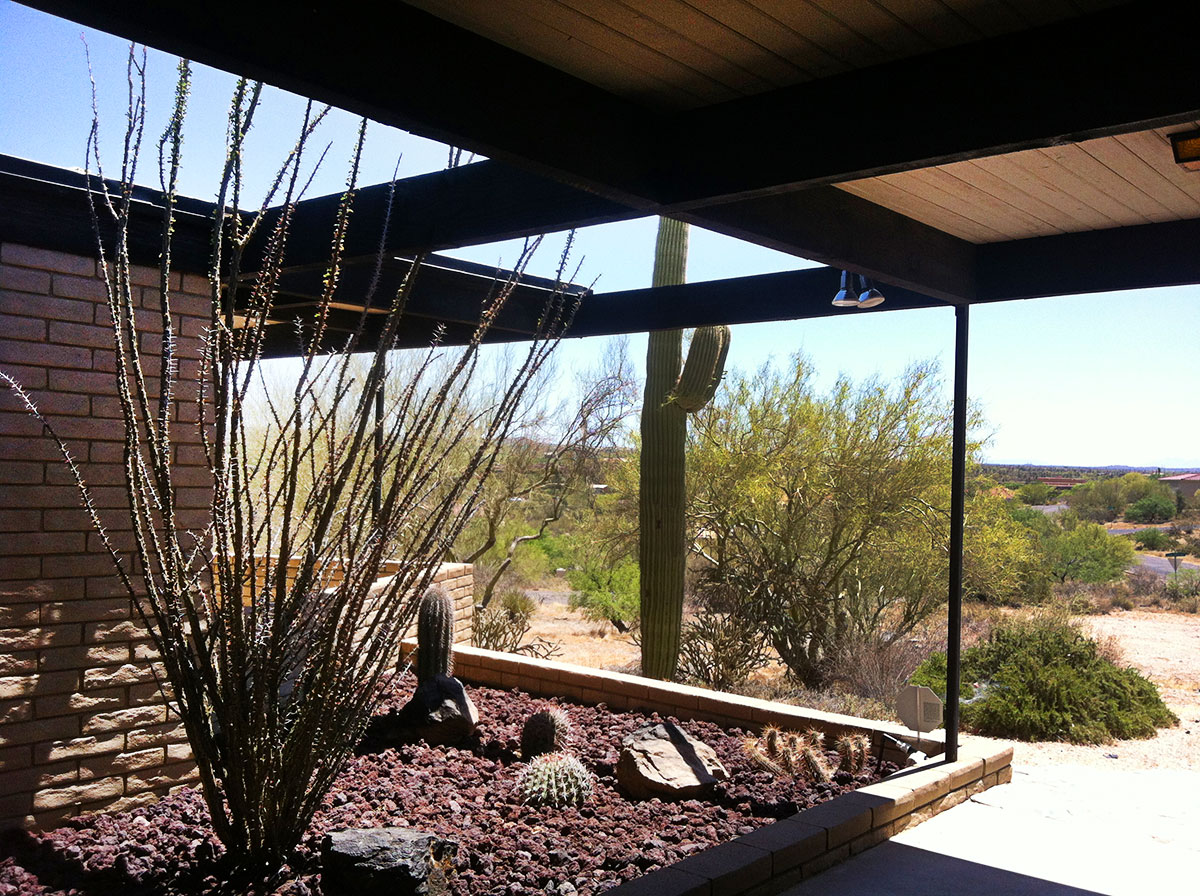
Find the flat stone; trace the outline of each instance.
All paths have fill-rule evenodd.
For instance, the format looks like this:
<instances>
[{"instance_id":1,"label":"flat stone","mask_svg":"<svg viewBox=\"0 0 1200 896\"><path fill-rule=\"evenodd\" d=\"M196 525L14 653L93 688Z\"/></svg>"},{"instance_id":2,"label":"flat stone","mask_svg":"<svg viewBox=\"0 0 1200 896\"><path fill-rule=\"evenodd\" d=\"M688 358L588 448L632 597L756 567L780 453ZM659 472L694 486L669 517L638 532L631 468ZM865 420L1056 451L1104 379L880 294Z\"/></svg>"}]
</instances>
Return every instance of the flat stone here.
<instances>
[{"instance_id":1,"label":"flat stone","mask_svg":"<svg viewBox=\"0 0 1200 896\"><path fill-rule=\"evenodd\" d=\"M452 860L458 849L458 844L430 833L397 827L340 830L326 835L322 843L322 887L330 894L342 893L357 896L440 896L449 892L446 876Z\"/></svg>"},{"instance_id":2,"label":"flat stone","mask_svg":"<svg viewBox=\"0 0 1200 896\"><path fill-rule=\"evenodd\" d=\"M692 737L675 723L667 722L643 726L624 739L616 771L618 781L626 792L635 799L658 797L669 799L689 799L704 795L716 782L728 779L728 773L710 746Z\"/></svg>"}]
</instances>

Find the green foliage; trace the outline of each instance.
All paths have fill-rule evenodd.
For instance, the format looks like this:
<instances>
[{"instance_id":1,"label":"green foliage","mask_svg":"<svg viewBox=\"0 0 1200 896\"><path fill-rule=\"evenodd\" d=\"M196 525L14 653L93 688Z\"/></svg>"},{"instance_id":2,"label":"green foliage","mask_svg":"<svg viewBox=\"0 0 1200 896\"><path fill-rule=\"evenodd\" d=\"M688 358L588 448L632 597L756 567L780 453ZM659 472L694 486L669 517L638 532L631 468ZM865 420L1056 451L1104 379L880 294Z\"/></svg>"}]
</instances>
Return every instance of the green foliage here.
<instances>
[{"instance_id":1,"label":"green foliage","mask_svg":"<svg viewBox=\"0 0 1200 896\"><path fill-rule=\"evenodd\" d=\"M1157 728L1175 725L1178 720L1163 703L1154 684L1132 668L1121 668L1105 656L1099 646L1064 616L1041 614L1025 619L1014 620L995 628L987 641L963 651L962 670L963 724L981 734L1025 740L1063 740L1078 743L1103 743L1116 739L1153 737ZM946 685L945 654L933 654L912 678L914 684L925 684L944 696ZM978 685L979 695L972 698Z\"/></svg>"},{"instance_id":2,"label":"green foliage","mask_svg":"<svg viewBox=\"0 0 1200 896\"><path fill-rule=\"evenodd\" d=\"M416 674L418 682L429 681L439 676L450 676L453 666L454 602L448 592L438 586L430 589L423 596L418 609Z\"/></svg>"},{"instance_id":3,"label":"green foliage","mask_svg":"<svg viewBox=\"0 0 1200 896\"><path fill-rule=\"evenodd\" d=\"M1057 489L1050 485L1038 482L1030 482L1018 487L1016 491L1017 498L1026 505L1044 505L1052 503L1057 495Z\"/></svg>"},{"instance_id":4,"label":"green foliage","mask_svg":"<svg viewBox=\"0 0 1200 896\"><path fill-rule=\"evenodd\" d=\"M1152 551L1168 551L1175 548L1175 540L1162 530L1155 528L1147 528L1134 533L1130 537L1140 549Z\"/></svg>"},{"instance_id":5,"label":"green foliage","mask_svg":"<svg viewBox=\"0 0 1200 896\"><path fill-rule=\"evenodd\" d=\"M1127 540L1110 536L1103 526L1095 523L1079 522L1071 525L1068 519L1067 524L1042 543L1053 575L1062 583L1068 580L1096 584L1114 581L1137 559L1132 544Z\"/></svg>"},{"instance_id":6,"label":"green foliage","mask_svg":"<svg viewBox=\"0 0 1200 896\"><path fill-rule=\"evenodd\" d=\"M1159 523L1168 521L1176 514L1176 500L1170 495L1155 494L1140 498L1125 509L1124 517L1128 522L1145 523Z\"/></svg>"},{"instance_id":7,"label":"green foliage","mask_svg":"<svg viewBox=\"0 0 1200 896\"><path fill-rule=\"evenodd\" d=\"M1140 473L1132 472L1122 476L1090 481L1077 486L1067 494L1067 503L1082 519L1097 522L1110 522L1127 513L1127 506L1138 505L1138 515L1166 513L1161 519L1139 519L1130 521L1150 522L1165 521L1174 516L1176 500L1173 492L1167 485ZM1157 499L1146 503L1140 503L1149 498ZM1165 509L1168 501L1171 509Z\"/></svg>"},{"instance_id":8,"label":"green foliage","mask_svg":"<svg viewBox=\"0 0 1200 896\"><path fill-rule=\"evenodd\" d=\"M1012 517L1032 533L1040 547L1044 573L1059 582L1073 581L1096 584L1117 580L1137 558L1130 540L1110 536L1102 525L1081 521L1073 511L1049 515L1027 508L1012 510Z\"/></svg>"},{"instance_id":9,"label":"green foliage","mask_svg":"<svg viewBox=\"0 0 1200 896\"><path fill-rule=\"evenodd\" d=\"M939 398L934 367L913 366L895 385L872 380L857 386L843 377L827 395L813 389L811 365L799 355L787 371L765 367L753 377L734 375L710 407L697 414L689 441L690 525L696 552L707 562L698 575L697 593L703 599L714 592L739 596L732 606L755 622L799 682L808 686L822 685L842 645L887 631L892 639L902 637L945 601L947 580L950 435L950 415ZM1006 513L1003 502L982 490L970 500L965 579L969 593L1012 599L1040 579L1036 540Z\"/></svg>"},{"instance_id":10,"label":"green foliage","mask_svg":"<svg viewBox=\"0 0 1200 896\"><path fill-rule=\"evenodd\" d=\"M546 806L558 808L583 805L592 795L595 778L579 758L566 753L556 752L536 756L519 774L518 785L525 802L535 806Z\"/></svg>"},{"instance_id":11,"label":"green foliage","mask_svg":"<svg viewBox=\"0 0 1200 896\"><path fill-rule=\"evenodd\" d=\"M523 725L521 740L521 756L527 761L542 754L565 750L568 745L572 727L568 714L562 708L556 707L532 713Z\"/></svg>"},{"instance_id":12,"label":"green foliage","mask_svg":"<svg viewBox=\"0 0 1200 896\"><path fill-rule=\"evenodd\" d=\"M608 621L620 632L632 631L637 625L639 618L639 571L637 563L626 558L608 566L601 557L585 559L582 567L570 570L567 576L573 591L568 603L572 609L581 609L586 618L596 621Z\"/></svg>"}]
</instances>

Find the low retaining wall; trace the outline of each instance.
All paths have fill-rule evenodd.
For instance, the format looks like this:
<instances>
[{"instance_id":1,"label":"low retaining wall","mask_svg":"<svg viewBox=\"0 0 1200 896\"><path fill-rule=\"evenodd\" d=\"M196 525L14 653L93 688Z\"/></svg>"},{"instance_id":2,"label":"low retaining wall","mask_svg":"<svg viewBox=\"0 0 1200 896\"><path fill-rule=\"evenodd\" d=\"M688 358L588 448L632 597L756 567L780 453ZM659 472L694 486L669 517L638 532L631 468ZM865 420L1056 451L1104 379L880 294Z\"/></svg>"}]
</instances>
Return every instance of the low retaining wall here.
<instances>
[{"instance_id":1,"label":"low retaining wall","mask_svg":"<svg viewBox=\"0 0 1200 896\"><path fill-rule=\"evenodd\" d=\"M917 766L896 773L881 781L697 854L608 891L616 896L721 896L769 894L815 874L1012 777L1012 750L980 739L962 737L957 761L952 763L934 757ZM685 720L703 720L753 729L766 725L803 730L818 728L831 738L849 732L869 733L877 751L900 765L904 754L884 741L883 734L914 744L918 736L901 726L582 667L467 647L455 647L455 675L470 683L521 690L543 696L557 696L585 703L602 703L615 709L653 711ZM941 731L922 737L919 745L925 753L942 753Z\"/></svg>"}]
</instances>

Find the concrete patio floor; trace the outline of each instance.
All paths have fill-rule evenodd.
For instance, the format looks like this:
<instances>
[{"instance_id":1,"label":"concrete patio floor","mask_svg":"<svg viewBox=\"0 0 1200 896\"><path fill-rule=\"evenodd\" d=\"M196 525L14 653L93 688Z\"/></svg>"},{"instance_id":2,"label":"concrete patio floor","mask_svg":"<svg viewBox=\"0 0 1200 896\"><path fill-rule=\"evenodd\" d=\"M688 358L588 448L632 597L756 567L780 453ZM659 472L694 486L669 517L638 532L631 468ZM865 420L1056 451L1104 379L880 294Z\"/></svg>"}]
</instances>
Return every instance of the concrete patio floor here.
<instances>
[{"instance_id":1,"label":"concrete patio floor","mask_svg":"<svg viewBox=\"0 0 1200 896\"><path fill-rule=\"evenodd\" d=\"M1195 893L1200 886L1200 773L1173 769L1123 770L1064 765L1027 767L1015 766L1013 782L989 790L841 864L783 892L783 896L930 896L988 893L1047 896Z\"/></svg>"}]
</instances>

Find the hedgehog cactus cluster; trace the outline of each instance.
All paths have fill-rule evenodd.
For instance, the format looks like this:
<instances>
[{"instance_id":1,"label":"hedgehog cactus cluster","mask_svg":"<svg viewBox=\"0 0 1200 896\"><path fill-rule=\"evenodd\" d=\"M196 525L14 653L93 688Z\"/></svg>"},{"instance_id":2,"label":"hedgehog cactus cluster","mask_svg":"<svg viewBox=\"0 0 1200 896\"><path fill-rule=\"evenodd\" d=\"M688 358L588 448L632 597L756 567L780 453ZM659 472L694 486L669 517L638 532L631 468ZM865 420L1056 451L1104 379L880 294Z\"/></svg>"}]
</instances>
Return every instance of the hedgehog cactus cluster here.
<instances>
[{"instance_id":1,"label":"hedgehog cactus cluster","mask_svg":"<svg viewBox=\"0 0 1200 896\"><path fill-rule=\"evenodd\" d=\"M520 774L518 784L527 805L558 807L580 806L589 799L593 790L593 775L577 756L562 752L553 752L536 756Z\"/></svg>"},{"instance_id":2,"label":"hedgehog cactus cluster","mask_svg":"<svg viewBox=\"0 0 1200 896\"><path fill-rule=\"evenodd\" d=\"M416 676L419 683L432 681L439 676L449 677L453 671L454 602L448 592L436 587L428 590L422 598L418 608Z\"/></svg>"},{"instance_id":3,"label":"hedgehog cactus cluster","mask_svg":"<svg viewBox=\"0 0 1200 896\"><path fill-rule=\"evenodd\" d=\"M566 751L572 727L566 710L556 707L533 713L526 721L523 727L521 739L521 755L527 761L546 753Z\"/></svg>"},{"instance_id":4,"label":"hedgehog cactus cluster","mask_svg":"<svg viewBox=\"0 0 1200 896\"><path fill-rule=\"evenodd\" d=\"M832 772L823 752L824 734L814 729L803 735L797 732L784 732L772 726L767 726L759 738L749 737L743 743L743 749L747 756L778 777L803 777L818 783L829 782Z\"/></svg>"},{"instance_id":5,"label":"hedgehog cactus cluster","mask_svg":"<svg viewBox=\"0 0 1200 896\"><path fill-rule=\"evenodd\" d=\"M838 770L847 772L856 776L862 773L865 769L870 756L870 738L864 734L847 734L837 740L835 745L840 758Z\"/></svg>"}]
</instances>

